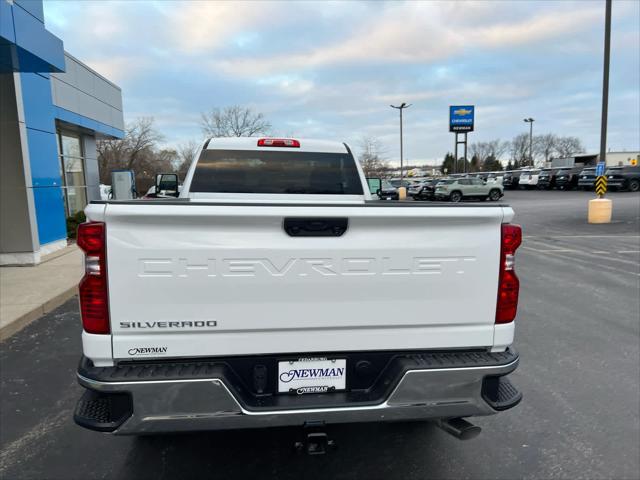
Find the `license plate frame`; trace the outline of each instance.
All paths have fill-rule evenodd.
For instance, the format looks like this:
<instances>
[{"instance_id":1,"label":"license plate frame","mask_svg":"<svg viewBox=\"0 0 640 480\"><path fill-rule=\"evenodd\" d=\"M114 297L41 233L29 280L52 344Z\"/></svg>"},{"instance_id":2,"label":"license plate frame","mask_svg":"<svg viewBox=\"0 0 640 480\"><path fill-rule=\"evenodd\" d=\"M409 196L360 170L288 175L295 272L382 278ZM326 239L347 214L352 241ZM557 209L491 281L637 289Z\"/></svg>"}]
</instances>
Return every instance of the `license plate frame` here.
<instances>
[{"instance_id":1,"label":"license plate frame","mask_svg":"<svg viewBox=\"0 0 640 480\"><path fill-rule=\"evenodd\" d=\"M333 358L323 357L301 357L293 359L278 360L277 390L278 394L309 394L332 393L346 390L347 370L347 359L337 357Z\"/></svg>"}]
</instances>

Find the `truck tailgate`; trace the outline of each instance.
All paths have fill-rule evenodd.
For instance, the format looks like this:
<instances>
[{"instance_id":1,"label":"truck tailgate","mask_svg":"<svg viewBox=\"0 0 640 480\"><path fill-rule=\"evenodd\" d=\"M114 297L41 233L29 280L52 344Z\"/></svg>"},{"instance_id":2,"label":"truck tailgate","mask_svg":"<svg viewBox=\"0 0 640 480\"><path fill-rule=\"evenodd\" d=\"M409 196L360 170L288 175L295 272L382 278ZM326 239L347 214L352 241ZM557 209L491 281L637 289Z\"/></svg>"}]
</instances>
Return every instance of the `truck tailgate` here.
<instances>
[{"instance_id":1,"label":"truck tailgate","mask_svg":"<svg viewBox=\"0 0 640 480\"><path fill-rule=\"evenodd\" d=\"M500 223L510 220L514 212L504 205L450 206L429 205L405 207L371 203L364 205L237 205L149 202L105 205L110 315L114 358L136 358L241 355L267 353L426 349L491 346L493 342L500 247ZM284 218L329 218L348 218L348 230L339 237L291 237L283 229Z\"/></svg>"}]
</instances>

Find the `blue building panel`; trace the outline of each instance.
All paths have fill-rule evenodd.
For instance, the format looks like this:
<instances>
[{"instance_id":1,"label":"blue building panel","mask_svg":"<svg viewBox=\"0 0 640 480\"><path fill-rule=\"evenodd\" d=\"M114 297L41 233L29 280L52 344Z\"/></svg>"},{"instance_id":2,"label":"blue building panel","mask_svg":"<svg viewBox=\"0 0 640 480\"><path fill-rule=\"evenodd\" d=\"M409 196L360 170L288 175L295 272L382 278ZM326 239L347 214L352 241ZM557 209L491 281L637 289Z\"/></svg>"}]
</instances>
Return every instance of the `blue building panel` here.
<instances>
[{"instance_id":1,"label":"blue building panel","mask_svg":"<svg viewBox=\"0 0 640 480\"><path fill-rule=\"evenodd\" d=\"M23 105L26 124L28 128L35 129L51 133L55 133L54 109L52 102L50 79L48 74L43 74L24 72L20 74L21 78Z\"/></svg>"},{"instance_id":2,"label":"blue building panel","mask_svg":"<svg viewBox=\"0 0 640 480\"><path fill-rule=\"evenodd\" d=\"M59 72L64 71L65 66L63 42L57 37L45 29L43 23L39 21L32 15L28 13L20 7L14 6L12 8L15 33L16 45L33 55L48 63L51 67L50 71L55 71Z\"/></svg>"},{"instance_id":3,"label":"blue building panel","mask_svg":"<svg viewBox=\"0 0 640 480\"><path fill-rule=\"evenodd\" d=\"M66 221L62 189L58 187L41 187L39 188L33 188L34 202L37 215L37 226L40 244L42 245L67 238L66 225Z\"/></svg>"},{"instance_id":4,"label":"blue building panel","mask_svg":"<svg viewBox=\"0 0 640 480\"><path fill-rule=\"evenodd\" d=\"M13 0L15 5L20 7L33 16L42 23L44 24L44 13L43 4L42 0Z\"/></svg>"},{"instance_id":5,"label":"blue building panel","mask_svg":"<svg viewBox=\"0 0 640 480\"><path fill-rule=\"evenodd\" d=\"M54 106L55 113L55 117L60 120L71 124L78 125L102 134L108 136L120 139L124 138L124 131L89 118L70 111L60 107Z\"/></svg>"},{"instance_id":6,"label":"blue building panel","mask_svg":"<svg viewBox=\"0 0 640 480\"><path fill-rule=\"evenodd\" d=\"M0 4L0 42L5 41L3 42L15 43L15 32L13 22L12 6L6 1L2 1Z\"/></svg>"},{"instance_id":7,"label":"blue building panel","mask_svg":"<svg viewBox=\"0 0 640 480\"><path fill-rule=\"evenodd\" d=\"M22 2L21 5L5 1L0 1L0 72L20 71L25 72L63 72L65 67L63 42L57 37L45 29L43 21L38 17L42 9L42 2ZM34 4L39 3L40 6Z\"/></svg>"},{"instance_id":8,"label":"blue building panel","mask_svg":"<svg viewBox=\"0 0 640 480\"><path fill-rule=\"evenodd\" d=\"M60 164L57 152L56 134L33 129L27 127L27 139L33 187L47 187L52 186L59 187L62 185Z\"/></svg>"}]
</instances>

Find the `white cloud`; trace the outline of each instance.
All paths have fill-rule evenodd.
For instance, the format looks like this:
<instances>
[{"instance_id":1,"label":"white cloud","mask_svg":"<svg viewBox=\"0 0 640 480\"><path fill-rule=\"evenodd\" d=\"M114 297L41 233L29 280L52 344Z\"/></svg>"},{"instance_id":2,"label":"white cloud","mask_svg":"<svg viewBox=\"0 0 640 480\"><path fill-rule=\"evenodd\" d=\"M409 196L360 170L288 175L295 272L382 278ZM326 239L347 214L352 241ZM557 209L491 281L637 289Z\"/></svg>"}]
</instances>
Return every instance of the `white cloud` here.
<instances>
[{"instance_id":1,"label":"white cloud","mask_svg":"<svg viewBox=\"0 0 640 480\"><path fill-rule=\"evenodd\" d=\"M517 23L499 23L481 28L477 31L470 34L472 42L480 45L492 47L511 47L526 44L536 44L542 41L546 42L561 37L570 37L576 32L590 29L595 23L602 20L602 12L598 8L584 7L567 11L558 11L541 14Z\"/></svg>"},{"instance_id":2,"label":"white cloud","mask_svg":"<svg viewBox=\"0 0 640 480\"><path fill-rule=\"evenodd\" d=\"M247 2L215 1L207 2L199 1L197 2L180 2L165 6L164 10L167 16L167 29L172 42L181 53L195 55L205 53L211 53L220 47L231 42L233 36L244 29L262 21L273 21L274 16L270 15L274 5L266 2Z\"/></svg>"},{"instance_id":3,"label":"white cloud","mask_svg":"<svg viewBox=\"0 0 640 480\"><path fill-rule=\"evenodd\" d=\"M256 58L226 59L221 62L215 62L215 68L222 68L231 73L246 75L266 74L301 69L309 69L328 65L375 60L379 62L391 63L418 60L429 61L448 56L448 51L458 51L462 44L455 34L442 27L438 17L438 11L435 4L415 2L394 7L393 16L388 15L388 11L384 10L372 17L363 19L354 26L355 33L339 39L328 45L322 45L310 51L263 56Z\"/></svg>"},{"instance_id":4,"label":"white cloud","mask_svg":"<svg viewBox=\"0 0 640 480\"><path fill-rule=\"evenodd\" d=\"M451 5L432 2L410 2L408 3L387 5L378 15L362 19L353 34L308 51L256 57L217 60L210 64L216 69L221 68L230 73L240 75L261 75L310 69L331 65L340 65L367 62L377 64L432 62L451 58L469 49L489 48L506 48L526 44L533 45L563 37L567 37L578 31L587 30L602 16L598 9L581 5L580 9L553 9L553 11L506 22L501 21L500 11L495 4L481 4L471 9L471 14L465 11L460 4ZM476 20L475 25L468 25L469 19L477 12L485 23Z\"/></svg>"},{"instance_id":5,"label":"white cloud","mask_svg":"<svg viewBox=\"0 0 640 480\"><path fill-rule=\"evenodd\" d=\"M119 85L137 75L143 75L145 68L150 68L152 64L149 59L143 56L135 56L110 56L88 57L83 58L82 61L99 73L111 81ZM131 69L131 65L136 65L135 69Z\"/></svg>"}]
</instances>

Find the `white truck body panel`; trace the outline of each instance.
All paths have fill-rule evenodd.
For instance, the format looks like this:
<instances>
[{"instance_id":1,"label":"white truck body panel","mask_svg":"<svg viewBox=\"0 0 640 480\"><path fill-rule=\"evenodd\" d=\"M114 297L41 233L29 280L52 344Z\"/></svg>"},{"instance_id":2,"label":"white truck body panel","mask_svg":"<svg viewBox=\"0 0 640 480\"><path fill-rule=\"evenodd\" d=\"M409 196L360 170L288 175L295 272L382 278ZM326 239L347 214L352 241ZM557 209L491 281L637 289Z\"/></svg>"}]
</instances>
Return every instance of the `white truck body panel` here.
<instances>
[{"instance_id":1,"label":"white truck body panel","mask_svg":"<svg viewBox=\"0 0 640 480\"><path fill-rule=\"evenodd\" d=\"M152 348L150 356L185 357L271 353L481 347L493 347L500 243L500 224L514 215L509 207L423 207L403 208L363 206L293 206L188 204L184 205L111 204L88 208L90 219L106 221L110 310L113 352L115 359L139 358L138 348ZM282 228L283 217L349 217L349 230L341 237L289 237Z\"/></svg>"}]
</instances>

